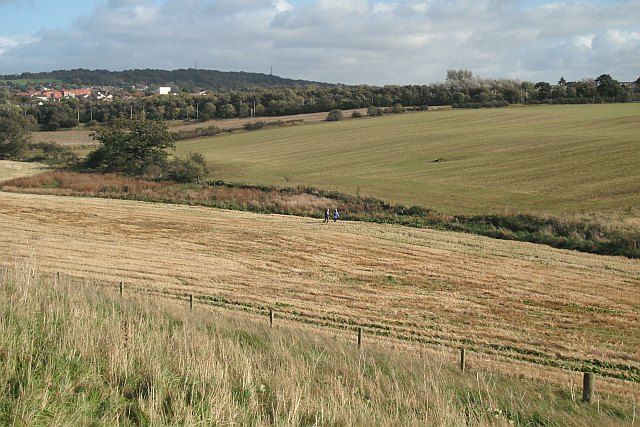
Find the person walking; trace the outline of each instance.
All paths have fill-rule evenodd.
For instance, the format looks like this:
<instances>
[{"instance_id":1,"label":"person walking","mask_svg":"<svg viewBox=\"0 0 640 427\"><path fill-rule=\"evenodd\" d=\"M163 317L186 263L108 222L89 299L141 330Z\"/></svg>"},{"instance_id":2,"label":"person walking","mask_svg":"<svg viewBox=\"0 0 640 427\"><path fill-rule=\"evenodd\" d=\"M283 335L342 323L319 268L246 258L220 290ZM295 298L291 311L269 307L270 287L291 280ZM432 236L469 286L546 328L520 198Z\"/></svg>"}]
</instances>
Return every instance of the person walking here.
<instances>
[{"instance_id":1,"label":"person walking","mask_svg":"<svg viewBox=\"0 0 640 427\"><path fill-rule=\"evenodd\" d=\"M339 213L337 209L336 208L333 214L333 219L335 223L340 217Z\"/></svg>"},{"instance_id":2,"label":"person walking","mask_svg":"<svg viewBox=\"0 0 640 427\"><path fill-rule=\"evenodd\" d=\"M324 221L322 222L329 223L330 214L330 210L327 208L324 214Z\"/></svg>"}]
</instances>

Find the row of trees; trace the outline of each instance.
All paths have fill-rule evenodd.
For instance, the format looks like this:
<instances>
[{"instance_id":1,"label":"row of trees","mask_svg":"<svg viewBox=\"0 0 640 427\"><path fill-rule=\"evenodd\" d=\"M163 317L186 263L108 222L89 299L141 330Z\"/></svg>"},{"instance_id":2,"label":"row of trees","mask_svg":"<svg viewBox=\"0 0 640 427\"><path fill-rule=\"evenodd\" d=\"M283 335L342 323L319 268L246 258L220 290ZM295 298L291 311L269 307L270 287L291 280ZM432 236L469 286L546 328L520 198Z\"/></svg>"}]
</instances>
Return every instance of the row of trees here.
<instances>
[{"instance_id":1,"label":"row of trees","mask_svg":"<svg viewBox=\"0 0 640 427\"><path fill-rule=\"evenodd\" d=\"M640 100L640 79L634 84L621 84L608 75L602 75L596 79L569 83L563 78L556 84L475 78L468 70L449 71L447 79L444 83L425 85L386 86L382 87L366 86L343 86L325 87L311 86L295 88L265 88L249 90L231 91L205 96L184 93L166 96L152 96L103 102L74 99L40 105L33 105L25 110L26 114L34 117L38 123L49 129L66 128L91 121L104 123L120 118L130 118L160 120L173 120L245 117L276 116L370 107L388 107L399 104L410 107L449 105L464 107L501 106L524 103L576 103L621 102Z\"/></svg>"}]
</instances>

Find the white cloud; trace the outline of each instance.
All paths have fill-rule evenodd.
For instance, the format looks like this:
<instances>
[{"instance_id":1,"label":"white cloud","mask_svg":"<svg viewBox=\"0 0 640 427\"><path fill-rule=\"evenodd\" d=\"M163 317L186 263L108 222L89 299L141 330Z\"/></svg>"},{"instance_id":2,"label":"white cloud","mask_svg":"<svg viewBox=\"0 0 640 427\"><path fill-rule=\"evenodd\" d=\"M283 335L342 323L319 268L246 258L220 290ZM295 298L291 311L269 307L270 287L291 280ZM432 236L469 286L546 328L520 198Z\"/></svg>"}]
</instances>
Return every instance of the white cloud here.
<instances>
[{"instance_id":1,"label":"white cloud","mask_svg":"<svg viewBox=\"0 0 640 427\"><path fill-rule=\"evenodd\" d=\"M9 49L14 48L18 48L23 45L36 42L38 40L34 37L0 37L0 56L4 53Z\"/></svg>"},{"instance_id":2,"label":"white cloud","mask_svg":"<svg viewBox=\"0 0 640 427\"><path fill-rule=\"evenodd\" d=\"M275 73L290 77L350 83L418 83L441 80L448 68L466 67L484 76L521 78L555 81L562 75L569 79L578 79L607 72L622 80L636 79L640 69L640 8L637 0L620 0L608 3L583 1L547 3L531 8L516 0L402 0L394 2L375 0L319 0L301 3L280 0L109 0L67 29L42 31L29 40L0 39L0 73L79 67L117 69L150 67L167 68L189 67L196 58L201 67L227 70L268 71L273 64Z\"/></svg>"}]
</instances>

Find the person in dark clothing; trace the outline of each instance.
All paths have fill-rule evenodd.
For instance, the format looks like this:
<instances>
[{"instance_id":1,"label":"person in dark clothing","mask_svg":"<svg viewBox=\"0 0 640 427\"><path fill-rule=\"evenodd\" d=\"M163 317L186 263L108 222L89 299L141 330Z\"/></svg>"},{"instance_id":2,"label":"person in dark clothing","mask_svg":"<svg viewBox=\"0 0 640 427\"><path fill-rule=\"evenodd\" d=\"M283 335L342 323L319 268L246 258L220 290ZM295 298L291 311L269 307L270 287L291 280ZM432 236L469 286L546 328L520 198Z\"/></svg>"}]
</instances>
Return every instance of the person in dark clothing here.
<instances>
[{"instance_id":1,"label":"person in dark clothing","mask_svg":"<svg viewBox=\"0 0 640 427\"><path fill-rule=\"evenodd\" d=\"M336 208L333 215L333 219L335 223L340 217L339 213L337 209Z\"/></svg>"},{"instance_id":2,"label":"person in dark clothing","mask_svg":"<svg viewBox=\"0 0 640 427\"><path fill-rule=\"evenodd\" d=\"M330 214L330 210L328 209L327 208L324 214L324 220L323 222L329 223Z\"/></svg>"}]
</instances>

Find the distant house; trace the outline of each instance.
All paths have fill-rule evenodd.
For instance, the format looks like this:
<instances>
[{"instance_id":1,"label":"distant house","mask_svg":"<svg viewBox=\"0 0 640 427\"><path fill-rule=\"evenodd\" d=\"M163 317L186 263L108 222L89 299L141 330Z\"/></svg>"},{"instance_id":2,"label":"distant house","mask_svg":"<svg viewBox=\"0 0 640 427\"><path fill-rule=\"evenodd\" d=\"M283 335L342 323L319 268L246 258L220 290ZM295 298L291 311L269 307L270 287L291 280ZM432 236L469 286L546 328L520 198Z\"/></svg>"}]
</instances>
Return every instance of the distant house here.
<instances>
[{"instance_id":1,"label":"distant house","mask_svg":"<svg viewBox=\"0 0 640 427\"><path fill-rule=\"evenodd\" d=\"M154 92L160 95L167 95L171 93L171 88L169 87L160 87Z\"/></svg>"},{"instance_id":2,"label":"distant house","mask_svg":"<svg viewBox=\"0 0 640 427\"><path fill-rule=\"evenodd\" d=\"M71 90L62 90L63 94L65 97L76 98L76 97L81 98L87 98L91 95L92 91L91 89L73 89Z\"/></svg>"}]
</instances>

